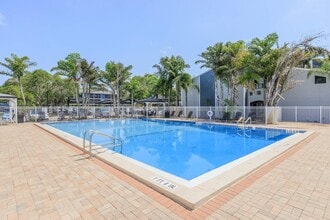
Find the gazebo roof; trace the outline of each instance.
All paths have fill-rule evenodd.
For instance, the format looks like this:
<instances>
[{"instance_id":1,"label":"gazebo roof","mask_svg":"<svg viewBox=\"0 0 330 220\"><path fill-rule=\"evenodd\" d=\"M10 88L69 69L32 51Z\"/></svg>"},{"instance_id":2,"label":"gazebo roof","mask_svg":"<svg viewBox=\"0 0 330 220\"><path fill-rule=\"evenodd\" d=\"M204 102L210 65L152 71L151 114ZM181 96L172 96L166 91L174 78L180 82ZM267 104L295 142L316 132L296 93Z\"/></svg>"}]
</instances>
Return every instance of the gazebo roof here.
<instances>
[{"instance_id":1,"label":"gazebo roof","mask_svg":"<svg viewBox=\"0 0 330 220\"><path fill-rule=\"evenodd\" d=\"M163 103L168 101L165 99L159 99L155 97L150 97L145 99L144 99L136 101L136 102L141 103Z\"/></svg>"},{"instance_id":2,"label":"gazebo roof","mask_svg":"<svg viewBox=\"0 0 330 220\"><path fill-rule=\"evenodd\" d=\"M0 99L14 99L12 98L17 99L17 97L13 95L0 93Z\"/></svg>"}]
</instances>

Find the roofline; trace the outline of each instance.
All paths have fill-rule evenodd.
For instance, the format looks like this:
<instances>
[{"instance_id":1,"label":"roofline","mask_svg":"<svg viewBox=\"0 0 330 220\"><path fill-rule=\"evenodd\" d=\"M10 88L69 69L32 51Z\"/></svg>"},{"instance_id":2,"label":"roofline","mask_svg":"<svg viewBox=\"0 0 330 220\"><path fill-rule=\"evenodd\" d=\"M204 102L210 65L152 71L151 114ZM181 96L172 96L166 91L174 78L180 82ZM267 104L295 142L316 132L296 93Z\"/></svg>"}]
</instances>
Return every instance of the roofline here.
<instances>
[{"instance_id":1,"label":"roofline","mask_svg":"<svg viewBox=\"0 0 330 220\"><path fill-rule=\"evenodd\" d=\"M17 99L17 96L12 95L8 94L0 93L0 98L4 98L8 99L9 98L13 98Z\"/></svg>"},{"instance_id":2,"label":"roofline","mask_svg":"<svg viewBox=\"0 0 330 220\"><path fill-rule=\"evenodd\" d=\"M208 69L208 70L198 75L193 77L193 79L201 76L205 74L210 72L210 71L214 72L212 69Z\"/></svg>"}]
</instances>

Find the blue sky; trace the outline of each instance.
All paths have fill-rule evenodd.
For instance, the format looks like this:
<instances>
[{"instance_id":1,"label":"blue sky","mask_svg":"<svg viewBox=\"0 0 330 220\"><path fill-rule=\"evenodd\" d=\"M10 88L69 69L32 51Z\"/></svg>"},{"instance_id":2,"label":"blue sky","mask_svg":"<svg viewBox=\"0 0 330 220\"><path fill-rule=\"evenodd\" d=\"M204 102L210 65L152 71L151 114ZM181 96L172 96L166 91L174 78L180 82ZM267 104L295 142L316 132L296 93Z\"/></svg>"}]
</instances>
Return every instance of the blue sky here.
<instances>
[{"instance_id":1,"label":"blue sky","mask_svg":"<svg viewBox=\"0 0 330 220\"><path fill-rule=\"evenodd\" d=\"M71 52L78 52L84 58L90 61L95 61L97 66L104 70L105 63L109 61L121 62L125 65L133 65L133 74L138 75L155 72L153 65L159 63L160 57L175 55L180 55L192 67L186 70L194 76L206 71L194 64L200 54L209 46L219 42L243 40L248 41L255 37L263 38L269 33L278 32L281 43L298 41L306 36L322 32L330 34L330 0L233 0L229 1L217 0L116 0L31 0L27 1L15 0L1 0L0 9L0 58L1 62L13 52L19 56L27 56L38 64L34 69L39 68L49 71L55 66L58 60L63 59ZM317 44L330 49L330 37L318 40ZM8 78L0 75L0 85Z\"/></svg>"}]
</instances>

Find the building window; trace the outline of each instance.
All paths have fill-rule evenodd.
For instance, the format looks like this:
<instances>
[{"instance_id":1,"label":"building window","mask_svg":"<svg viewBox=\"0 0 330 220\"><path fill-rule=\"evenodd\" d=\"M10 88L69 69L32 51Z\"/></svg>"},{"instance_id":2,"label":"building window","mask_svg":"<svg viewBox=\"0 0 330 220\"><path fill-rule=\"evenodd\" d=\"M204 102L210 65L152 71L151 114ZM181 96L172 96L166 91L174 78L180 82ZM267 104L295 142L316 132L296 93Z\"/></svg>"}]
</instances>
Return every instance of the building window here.
<instances>
[{"instance_id":1,"label":"building window","mask_svg":"<svg viewBox=\"0 0 330 220\"><path fill-rule=\"evenodd\" d=\"M257 95L261 95L261 91L259 89L257 92Z\"/></svg>"},{"instance_id":2,"label":"building window","mask_svg":"<svg viewBox=\"0 0 330 220\"><path fill-rule=\"evenodd\" d=\"M326 83L326 77L320 76L315 76L315 84L321 84Z\"/></svg>"},{"instance_id":3,"label":"building window","mask_svg":"<svg viewBox=\"0 0 330 220\"><path fill-rule=\"evenodd\" d=\"M254 93L250 92L250 96L254 95L252 94Z\"/></svg>"}]
</instances>

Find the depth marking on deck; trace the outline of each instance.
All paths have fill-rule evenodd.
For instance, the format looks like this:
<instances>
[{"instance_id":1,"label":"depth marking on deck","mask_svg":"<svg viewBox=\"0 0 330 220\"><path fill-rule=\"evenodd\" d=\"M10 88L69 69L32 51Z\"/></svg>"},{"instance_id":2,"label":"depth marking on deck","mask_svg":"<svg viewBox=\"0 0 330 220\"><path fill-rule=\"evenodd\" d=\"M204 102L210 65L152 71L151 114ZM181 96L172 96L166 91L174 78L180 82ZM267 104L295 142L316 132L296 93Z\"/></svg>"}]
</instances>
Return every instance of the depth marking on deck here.
<instances>
[{"instance_id":1,"label":"depth marking on deck","mask_svg":"<svg viewBox=\"0 0 330 220\"><path fill-rule=\"evenodd\" d=\"M174 184L162 178L156 176L151 179L151 180L157 183L170 189L174 189L178 187Z\"/></svg>"}]
</instances>

